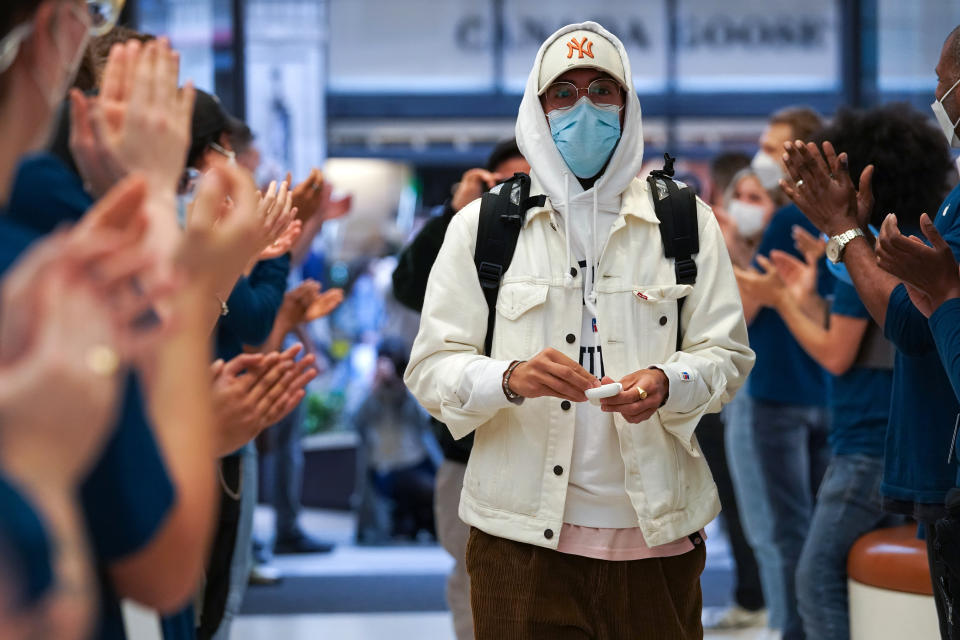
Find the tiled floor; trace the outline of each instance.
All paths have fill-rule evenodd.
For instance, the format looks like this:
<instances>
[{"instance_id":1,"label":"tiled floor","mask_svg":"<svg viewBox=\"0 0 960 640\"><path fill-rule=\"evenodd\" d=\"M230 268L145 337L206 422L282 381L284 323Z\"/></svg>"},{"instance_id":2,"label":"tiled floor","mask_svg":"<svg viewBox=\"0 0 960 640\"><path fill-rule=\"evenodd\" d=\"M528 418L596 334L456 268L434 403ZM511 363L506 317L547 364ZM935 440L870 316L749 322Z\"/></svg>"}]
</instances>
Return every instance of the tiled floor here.
<instances>
[{"instance_id":1,"label":"tiled floor","mask_svg":"<svg viewBox=\"0 0 960 640\"><path fill-rule=\"evenodd\" d=\"M313 511L307 513L303 521L307 530L339 545L332 554L308 556L284 556L276 559L274 564L285 577L295 578L321 576L336 579L346 577L445 575L453 562L438 546L358 547L353 545L353 519L347 514ZM244 615L235 621L231 636L233 640L370 640L386 638L397 640L454 640L449 613L421 611L406 613L345 613L337 612L282 615ZM708 530L708 569L729 569L730 559L725 539L719 530L711 526ZM735 633L707 633L706 640L768 640L762 629ZM256 530L265 535L272 527L272 512L267 508L257 512ZM248 598L257 598L257 592L253 590L248 593ZM332 604L334 599L328 596L327 601Z\"/></svg>"},{"instance_id":2,"label":"tiled floor","mask_svg":"<svg viewBox=\"0 0 960 640\"><path fill-rule=\"evenodd\" d=\"M377 614L355 615L345 614L286 616L252 616L242 617L234 623L231 640L272 640L276 638L288 640L380 640L387 638L394 640L454 640L449 615L444 613L418 613L414 614ZM767 640L761 629L727 633L707 633L704 640Z\"/></svg>"}]
</instances>

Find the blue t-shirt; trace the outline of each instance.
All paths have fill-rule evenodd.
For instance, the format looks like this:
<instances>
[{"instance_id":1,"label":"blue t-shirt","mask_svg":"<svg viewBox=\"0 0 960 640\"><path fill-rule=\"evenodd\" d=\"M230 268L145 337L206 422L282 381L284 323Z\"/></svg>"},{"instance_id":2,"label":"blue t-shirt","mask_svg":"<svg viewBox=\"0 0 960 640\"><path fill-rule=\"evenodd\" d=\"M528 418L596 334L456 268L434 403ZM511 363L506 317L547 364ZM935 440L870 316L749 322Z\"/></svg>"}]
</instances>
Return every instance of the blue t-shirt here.
<instances>
[{"instance_id":1,"label":"blue t-shirt","mask_svg":"<svg viewBox=\"0 0 960 640\"><path fill-rule=\"evenodd\" d=\"M845 373L834 378L830 398L831 419L830 444L834 455L849 455L858 454L879 457L883 457L885 435L888 421L893 381L893 369L869 368L855 365ZM855 288L843 282L837 281L834 290L834 298L831 310L832 314L867 320L875 327L872 318L860 299Z\"/></svg>"},{"instance_id":2,"label":"blue t-shirt","mask_svg":"<svg viewBox=\"0 0 960 640\"><path fill-rule=\"evenodd\" d=\"M947 491L957 483L956 462L948 463L955 423L960 407L938 353L928 321L912 304L904 286L900 285L892 292L888 305L884 329L886 337L898 348L895 360L894 383L886 445L884 480L880 491L887 497L907 502L942 504ZM960 185L947 196L933 223L952 249L955 257L960 257Z\"/></svg>"},{"instance_id":3,"label":"blue t-shirt","mask_svg":"<svg viewBox=\"0 0 960 640\"><path fill-rule=\"evenodd\" d=\"M150 427L135 376L130 375L116 427L101 456L81 488L81 507L87 523L96 572L101 584L101 609L97 639L125 639L118 597L113 593L106 571L109 564L145 547L158 531L174 504L174 489ZM22 197L16 201L20 212L0 217L0 275L42 234L11 219L30 224L30 198ZM43 187L31 190L14 187L14 192L25 194L31 191L44 202L52 192L76 207L85 198L90 202L75 178L62 164L58 173L49 159L37 161L45 168ZM17 180L33 180L29 163L24 163ZM45 214L37 225L47 227L52 221ZM67 213L65 220L73 214Z\"/></svg>"},{"instance_id":4,"label":"blue t-shirt","mask_svg":"<svg viewBox=\"0 0 960 640\"><path fill-rule=\"evenodd\" d=\"M49 233L61 225L78 221L92 205L93 201L83 188L81 179L67 168L60 159L47 153L27 157L19 164L7 207L9 218L40 234Z\"/></svg>"},{"instance_id":5,"label":"blue t-shirt","mask_svg":"<svg viewBox=\"0 0 960 640\"><path fill-rule=\"evenodd\" d=\"M756 352L756 362L749 378L748 391L751 397L756 400L793 405L814 406L826 406L828 393L828 377L825 371L808 355L794 338L776 310L764 306L757 314L749 327L750 346ZM814 234L819 233L795 205L789 205L776 212L762 238L757 253L768 257L771 250L779 249L802 259L794 244L792 228L798 224ZM819 268L818 287L822 296L826 297L830 292L833 279L825 268Z\"/></svg>"},{"instance_id":6,"label":"blue t-shirt","mask_svg":"<svg viewBox=\"0 0 960 640\"><path fill-rule=\"evenodd\" d=\"M929 323L943 364L957 398L960 399L960 299L951 299L942 304L930 318ZM960 437L955 444L955 455L960 462ZM960 486L960 466L958 466L957 485Z\"/></svg>"},{"instance_id":7,"label":"blue t-shirt","mask_svg":"<svg viewBox=\"0 0 960 640\"><path fill-rule=\"evenodd\" d=\"M241 354L245 345L257 346L263 343L269 336L286 291L288 276L290 272L290 256L288 254L275 259L257 262L249 277L241 278L233 289L227 302L229 313L220 319L216 328L216 356L227 361Z\"/></svg>"},{"instance_id":8,"label":"blue t-shirt","mask_svg":"<svg viewBox=\"0 0 960 640\"><path fill-rule=\"evenodd\" d=\"M16 600L13 606L26 608L33 605L46 594L53 581L50 552L50 542L40 518L15 487L0 474L0 571L4 577L4 582L11 581L7 586L14 589Z\"/></svg>"},{"instance_id":9,"label":"blue t-shirt","mask_svg":"<svg viewBox=\"0 0 960 640\"><path fill-rule=\"evenodd\" d=\"M942 361L956 396L960 399L960 298L955 298L946 301L936 310L929 320L930 327Z\"/></svg>"}]
</instances>

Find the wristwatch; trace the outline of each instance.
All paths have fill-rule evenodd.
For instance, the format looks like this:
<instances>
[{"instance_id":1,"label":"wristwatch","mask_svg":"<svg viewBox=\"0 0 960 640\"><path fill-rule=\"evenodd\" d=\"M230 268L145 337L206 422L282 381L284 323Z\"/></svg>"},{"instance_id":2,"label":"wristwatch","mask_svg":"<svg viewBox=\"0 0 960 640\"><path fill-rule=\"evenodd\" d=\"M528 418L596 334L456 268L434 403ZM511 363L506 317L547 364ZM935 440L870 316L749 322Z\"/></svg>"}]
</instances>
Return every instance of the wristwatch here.
<instances>
[{"instance_id":1,"label":"wristwatch","mask_svg":"<svg viewBox=\"0 0 960 640\"><path fill-rule=\"evenodd\" d=\"M831 237L826 246L826 256L835 264L842 262L843 255L846 245L852 240L857 237L866 237L861 228L853 228L843 233Z\"/></svg>"}]
</instances>

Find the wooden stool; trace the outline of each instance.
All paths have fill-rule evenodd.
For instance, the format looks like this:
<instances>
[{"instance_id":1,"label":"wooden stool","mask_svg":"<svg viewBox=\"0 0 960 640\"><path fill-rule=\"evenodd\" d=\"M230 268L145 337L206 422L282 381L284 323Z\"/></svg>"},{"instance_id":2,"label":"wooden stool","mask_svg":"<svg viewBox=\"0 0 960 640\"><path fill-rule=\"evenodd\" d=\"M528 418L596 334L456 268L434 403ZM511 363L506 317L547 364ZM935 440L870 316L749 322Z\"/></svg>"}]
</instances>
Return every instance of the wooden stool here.
<instances>
[{"instance_id":1,"label":"wooden stool","mask_svg":"<svg viewBox=\"0 0 960 640\"><path fill-rule=\"evenodd\" d=\"M925 639L936 640L940 636L930 577L925 542L916 538L917 525L905 525L899 527L876 530L860 538L852 548L848 557L848 582L851 640L902 640Z\"/></svg>"}]
</instances>

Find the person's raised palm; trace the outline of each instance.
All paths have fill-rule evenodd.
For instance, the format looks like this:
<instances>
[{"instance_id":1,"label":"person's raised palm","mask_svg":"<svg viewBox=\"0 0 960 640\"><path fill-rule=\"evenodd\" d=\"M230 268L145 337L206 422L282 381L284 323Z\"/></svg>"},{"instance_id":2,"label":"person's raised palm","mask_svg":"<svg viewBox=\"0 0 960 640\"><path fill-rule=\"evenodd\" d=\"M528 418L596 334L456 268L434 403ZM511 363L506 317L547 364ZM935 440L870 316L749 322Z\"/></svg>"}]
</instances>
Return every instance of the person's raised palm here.
<instances>
[{"instance_id":1,"label":"person's raised palm","mask_svg":"<svg viewBox=\"0 0 960 640\"><path fill-rule=\"evenodd\" d=\"M838 235L852 228L859 228L868 220L873 204L871 185L873 166L868 166L860 176L860 189L855 188L849 174L847 157L844 152L838 156L829 140L823 143L823 155L815 143L805 143L798 141L785 143L784 164L792 181L781 180L780 186L819 230L830 236Z\"/></svg>"},{"instance_id":2,"label":"person's raised palm","mask_svg":"<svg viewBox=\"0 0 960 640\"><path fill-rule=\"evenodd\" d=\"M332 313L344 301L344 291L338 288L334 288L322 293L318 293L306 310L304 314L304 322L310 322L325 317Z\"/></svg>"},{"instance_id":3,"label":"person's raised palm","mask_svg":"<svg viewBox=\"0 0 960 640\"><path fill-rule=\"evenodd\" d=\"M817 264L802 260L786 252L778 250L772 250L770 254L770 261L775 268L778 275L789 293L794 299L801 301L816 292L817 280Z\"/></svg>"}]
</instances>

